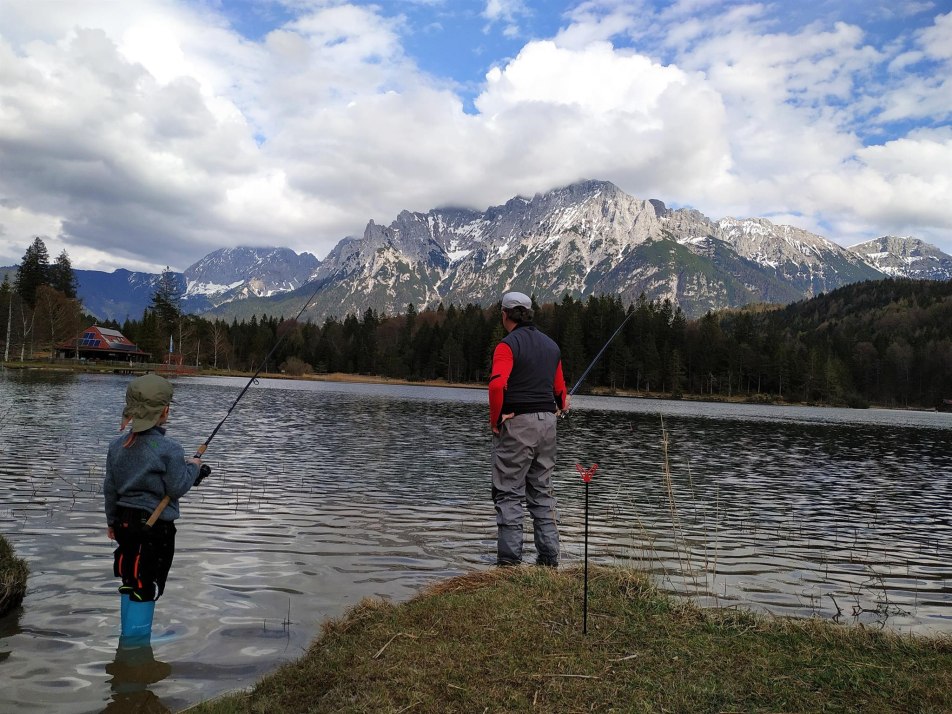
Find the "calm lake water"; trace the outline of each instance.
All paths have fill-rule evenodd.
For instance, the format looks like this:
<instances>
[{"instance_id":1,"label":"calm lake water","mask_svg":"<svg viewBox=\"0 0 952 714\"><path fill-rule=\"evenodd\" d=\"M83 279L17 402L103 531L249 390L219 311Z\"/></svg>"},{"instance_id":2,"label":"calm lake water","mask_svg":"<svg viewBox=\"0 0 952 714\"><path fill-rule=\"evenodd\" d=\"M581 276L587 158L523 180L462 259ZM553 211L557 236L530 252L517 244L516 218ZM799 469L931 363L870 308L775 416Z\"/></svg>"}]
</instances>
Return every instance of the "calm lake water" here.
<instances>
[{"instance_id":1,"label":"calm lake water","mask_svg":"<svg viewBox=\"0 0 952 714\"><path fill-rule=\"evenodd\" d=\"M102 508L101 484L107 443L117 434L127 377L0 371L0 529L32 570L23 607L0 620L0 712L175 711L215 694L245 686L302 653L324 622L370 595L405 600L430 582L493 565L496 527L490 497L486 393L481 390L265 380L249 389L205 454L214 474L183 500L174 564L165 595L157 604L152 648L118 649L118 602ZM565 565L582 562L584 488L574 464L600 464L590 488L590 557L601 562L630 562L653 573L661 587L708 605L736 605L780 615L816 616L922 634L952 633L952 415L923 412L822 409L578 397L572 414L559 424L560 454L556 479ZM169 434L192 451L209 435L248 380L194 377L177 380Z\"/></svg>"}]
</instances>

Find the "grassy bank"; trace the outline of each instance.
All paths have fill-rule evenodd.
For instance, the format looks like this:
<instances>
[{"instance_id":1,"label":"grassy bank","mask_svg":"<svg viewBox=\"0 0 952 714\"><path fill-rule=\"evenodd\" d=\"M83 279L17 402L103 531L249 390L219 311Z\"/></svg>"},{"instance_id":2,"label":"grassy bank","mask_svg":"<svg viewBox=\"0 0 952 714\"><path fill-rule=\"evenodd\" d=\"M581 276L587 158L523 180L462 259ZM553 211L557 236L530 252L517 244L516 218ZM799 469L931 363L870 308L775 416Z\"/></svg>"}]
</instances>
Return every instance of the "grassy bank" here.
<instances>
[{"instance_id":1,"label":"grassy bank","mask_svg":"<svg viewBox=\"0 0 952 714\"><path fill-rule=\"evenodd\" d=\"M641 574L621 569L600 568L591 572L589 634L581 635L582 571L521 568L495 570L446 581L401 605L364 601L341 619L329 622L304 656L258 683L252 690L202 704L188 711L219 714L234 712L593 712L952 712L952 640L903 637L861 628L848 628L828 622L767 618L733 610L703 610L663 595Z\"/></svg>"},{"instance_id":2,"label":"grassy bank","mask_svg":"<svg viewBox=\"0 0 952 714\"><path fill-rule=\"evenodd\" d=\"M25 595L28 575L28 566L24 560L16 558L12 548L4 537L0 534L0 616L4 615L11 610L20 605Z\"/></svg>"}]
</instances>

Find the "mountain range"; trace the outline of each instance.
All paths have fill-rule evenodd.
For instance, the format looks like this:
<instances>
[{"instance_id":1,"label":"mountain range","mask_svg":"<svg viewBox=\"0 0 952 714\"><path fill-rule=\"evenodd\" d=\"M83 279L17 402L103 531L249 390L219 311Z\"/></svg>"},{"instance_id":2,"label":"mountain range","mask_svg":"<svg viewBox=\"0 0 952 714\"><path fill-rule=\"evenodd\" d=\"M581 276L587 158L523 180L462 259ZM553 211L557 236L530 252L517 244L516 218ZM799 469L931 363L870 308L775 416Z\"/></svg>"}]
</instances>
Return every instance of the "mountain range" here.
<instances>
[{"instance_id":1,"label":"mountain range","mask_svg":"<svg viewBox=\"0 0 952 714\"><path fill-rule=\"evenodd\" d=\"M181 298L181 307L186 313L199 314L206 313L223 304L252 297L267 298L294 290L307 282L320 264L319 259L309 253L298 254L289 248L264 248L236 247L216 250L189 267L182 273L172 271L173 281ZM127 318L141 318L144 310L150 306L162 274L117 269L113 272L75 270L78 286L78 294L87 312L102 319L113 319L121 322ZM16 266L0 269L0 281L5 272L12 283L16 274Z\"/></svg>"},{"instance_id":2,"label":"mountain range","mask_svg":"<svg viewBox=\"0 0 952 714\"><path fill-rule=\"evenodd\" d=\"M533 294L539 302L558 300L566 293L583 298L591 294L615 294L628 304L643 293L650 299L671 299L691 318L711 310L760 302L789 303L856 282L901 276L922 279L952 280L952 257L915 238L886 236L847 249L808 231L759 218L714 220L691 208L668 209L662 201L635 199L607 181L583 181L529 198L517 197L484 211L461 208L437 208L424 213L402 211L388 227L369 221L361 237L344 237L323 260L285 248L231 248L215 251L177 275L186 312L243 318L256 314L294 315L313 297L305 317L316 320L374 309L383 315L404 312L411 302L418 310L444 303L492 305L509 287ZM76 270L80 291L86 310L102 318L139 317L151 300L159 275L118 270L112 273Z\"/></svg>"}]
</instances>

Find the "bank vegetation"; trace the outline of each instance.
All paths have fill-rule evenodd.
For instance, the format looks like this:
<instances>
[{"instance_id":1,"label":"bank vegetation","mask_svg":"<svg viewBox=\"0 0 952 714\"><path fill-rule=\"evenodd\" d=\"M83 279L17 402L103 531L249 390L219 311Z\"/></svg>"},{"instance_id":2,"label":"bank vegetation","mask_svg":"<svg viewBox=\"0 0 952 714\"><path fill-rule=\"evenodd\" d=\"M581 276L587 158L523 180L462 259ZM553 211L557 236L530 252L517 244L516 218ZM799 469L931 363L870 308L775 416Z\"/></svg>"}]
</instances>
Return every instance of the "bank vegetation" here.
<instances>
[{"instance_id":1,"label":"bank vegetation","mask_svg":"<svg viewBox=\"0 0 952 714\"><path fill-rule=\"evenodd\" d=\"M25 595L29 570L25 561L16 557L12 547L4 537L0 534L0 618L21 604Z\"/></svg>"},{"instance_id":2,"label":"bank vegetation","mask_svg":"<svg viewBox=\"0 0 952 714\"><path fill-rule=\"evenodd\" d=\"M952 710L952 639L902 636L860 626L845 626L827 621L767 617L733 609L704 609L661 593L645 575L628 569L599 567L590 572L589 633L582 635L582 575L579 569L556 571L526 567L477 573L442 582L402 605L367 599L341 618L329 622L303 657L280 668L251 689L202 704L188 711L202 714L338 712L646 712L947 712Z\"/></svg>"}]
</instances>

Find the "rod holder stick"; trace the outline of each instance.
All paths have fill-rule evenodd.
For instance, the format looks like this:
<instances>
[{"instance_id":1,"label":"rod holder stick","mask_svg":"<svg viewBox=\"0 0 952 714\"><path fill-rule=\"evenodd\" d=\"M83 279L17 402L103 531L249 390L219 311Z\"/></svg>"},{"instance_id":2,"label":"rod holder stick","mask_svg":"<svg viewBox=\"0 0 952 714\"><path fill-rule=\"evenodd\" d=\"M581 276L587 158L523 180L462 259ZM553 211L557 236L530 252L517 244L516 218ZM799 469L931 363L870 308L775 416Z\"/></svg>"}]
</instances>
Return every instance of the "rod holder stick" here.
<instances>
[{"instance_id":1,"label":"rod holder stick","mask_svg":"<svg viewBox=\"0 0 952 714\"><path fill-rule=\"evenodd\" d=\"M588 596L588 543L589 521L589 483L598 468L598 463L593 464L589 469L585 469L580 463L576 463L576 468L583 480L584 484L584 572L583 599L583 634L587 634Z\"/></svg>"},{"instance_id":2,"label":"rod holder stick","mask_svg":"<svg viewBox=\"0 0 952 714\"><path fill-rule=\"evenodd\" d=\"M584 583L583 606L583 634L587 634L588 596L588 533L589 529L588 504L589 482L585 481L585 502L584 511L585 515L584 536Z\"/></svg>"}]
</instances>

